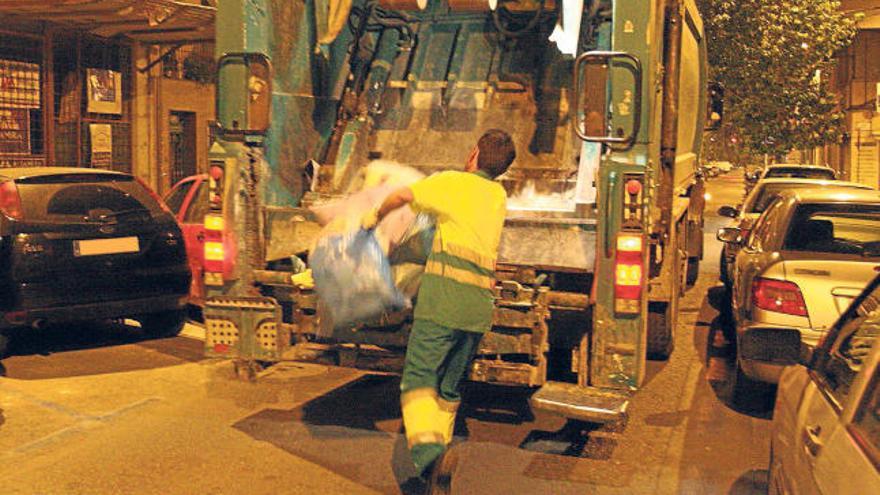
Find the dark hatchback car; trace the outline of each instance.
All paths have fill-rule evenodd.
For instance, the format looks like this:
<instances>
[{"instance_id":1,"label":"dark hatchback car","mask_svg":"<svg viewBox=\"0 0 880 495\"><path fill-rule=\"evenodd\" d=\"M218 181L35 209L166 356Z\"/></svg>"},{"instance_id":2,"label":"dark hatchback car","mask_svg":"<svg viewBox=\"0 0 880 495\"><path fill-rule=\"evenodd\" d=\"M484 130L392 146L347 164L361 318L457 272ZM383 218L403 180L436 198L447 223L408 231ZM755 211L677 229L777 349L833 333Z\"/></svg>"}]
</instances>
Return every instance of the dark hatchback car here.
<instances>
[{"instance_id":1,"label":"dark hatchback car","mask_svg":"<svg viewBox=\"0 0 880 495\"><path fill-rule=\"evenodd\" d=\"M155 193L131 175L94 169L42 167L0 169L0 356L4 352L11 328L37 328L49 323L88 320L130 318L138 321L146 334L154 337L176 335L183 326L191 276L182 233L174 218Z\"/></svg>"}]
</instances>

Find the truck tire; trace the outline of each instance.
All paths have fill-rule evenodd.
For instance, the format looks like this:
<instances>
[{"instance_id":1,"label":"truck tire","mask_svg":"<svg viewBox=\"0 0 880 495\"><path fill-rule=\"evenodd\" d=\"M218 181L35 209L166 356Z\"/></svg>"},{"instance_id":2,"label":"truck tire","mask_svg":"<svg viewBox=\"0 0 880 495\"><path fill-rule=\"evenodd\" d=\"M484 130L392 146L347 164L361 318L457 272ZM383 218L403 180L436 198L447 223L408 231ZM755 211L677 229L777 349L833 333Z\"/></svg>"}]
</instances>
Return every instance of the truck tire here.
<instances>
[{"instance_id":1,"label":"truck tire","mask_svg":"<svg viewBox=\"0 0 880 495\"><path fill-rule=\"evenodd\" d=\"M725 285L725 287L729 288L731 284L729 277L725 260L725 255L723 249L719 261L719 278L721 282Z\"/></svg>"},{"instance_id":2,"label":"truck tire","mask_svg":"<svg viewBox=\"0 0 880 495\"><path fill-rule=\"evenodd\" d=\"M148 337L155 338L172 337L178 335L182 330L186 320L186 314L185 310L172 310L161 312L148 314L139 318L143 331Z\"/></svg>"},{"instance_id":3,"label":"truck tire","mask_svg":"<svg viewBox=\"0 0 880 495\"><path fill-rule=\"evenodd\" d=\"M699 257L689 257L687 262L686 275L686 283L688 287L694 286L697 280L699 275L699 271L700 261Z\"/></svg>"},{"instance_id":4,"label":"truck tire","mask_svg":"<svg viewBox=\"0 0 880 495\"><path fill-rule=\"evenodd\" d=\"M0 331L0 359L5 358L8 348L9 340L9 336L4 332Z\"/></svg>"},{"instance_id":5,"label":"truck tire","mask_svg":"<svg viewBox=\"0 0 880 495\"><path fill-rule=\"evenodd\" d=\"M669 323L675 320L670 313L671 305L667 303L651 302L649 305L648 315L647 344L647 358L654 360L665 360L669 358L674 348L674 339L672 325Z\"/></svg>"}]
</instances>

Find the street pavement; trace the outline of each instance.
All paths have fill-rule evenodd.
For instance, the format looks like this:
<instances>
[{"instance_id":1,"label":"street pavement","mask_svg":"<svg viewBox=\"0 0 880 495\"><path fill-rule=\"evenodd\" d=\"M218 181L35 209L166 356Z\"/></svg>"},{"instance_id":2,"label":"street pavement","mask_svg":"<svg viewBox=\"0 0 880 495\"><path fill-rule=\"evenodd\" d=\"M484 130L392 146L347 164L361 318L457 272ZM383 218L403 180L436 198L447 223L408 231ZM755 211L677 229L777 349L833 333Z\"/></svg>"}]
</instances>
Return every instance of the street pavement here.
<instances>
[{"instance_id":1,"label":"street pavement","mask_svg":"<svg viewBox=\"0 0 880 495\"><path fill-rule=\"evenodd\" d=\"M411 472L401 429L397 376L313 364L285 363L268 368L254 382L238 381L231 362L202 357L202 328L189 324L182 337L146 341L136 330L121 324L67 326L17 340L13 355L0 363L0 494L321 494L406 493ZM681 303L675 351L667 362L650 362L645 386L634 396L627 425L601 428L530 410L524 390L478 384L469 384L456 434L461 461L452 489L456 494L678 494L765 494L772 392L755 395L752 408L737 411L729 403L733 349L723 313L724 295L717 282L719 247L713 232L726 222L713 213L723 204L737 205L742 196L741 170L709 181L705 253L700 278Z\"/></svg>"}]
</instances>

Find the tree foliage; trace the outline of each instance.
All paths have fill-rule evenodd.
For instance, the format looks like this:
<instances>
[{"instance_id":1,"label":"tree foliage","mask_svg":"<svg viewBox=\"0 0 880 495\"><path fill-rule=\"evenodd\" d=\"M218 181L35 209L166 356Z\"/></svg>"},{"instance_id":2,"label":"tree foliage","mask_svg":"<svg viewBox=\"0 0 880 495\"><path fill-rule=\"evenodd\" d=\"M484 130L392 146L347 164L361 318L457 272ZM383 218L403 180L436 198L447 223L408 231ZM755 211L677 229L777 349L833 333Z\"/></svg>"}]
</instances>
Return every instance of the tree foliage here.
<instances>
[{"instance_id":1,"label":"tree foliage","mask_svg":"<svg viewBox=\"0 0 880 495\"><path fill-rule=\"evenodd\" d=\"M856 32L856 19L838 10L841 2L834 0L699 0L708 39L710 70L713 79L725 86L725 135L736 137L736 141L751 152L779 156L793 149L808 148L837 140L843 129L843 116L838 107L838 97L826 84L834 64L833 55L850 44Z\"/></svg>"}]
</instances>

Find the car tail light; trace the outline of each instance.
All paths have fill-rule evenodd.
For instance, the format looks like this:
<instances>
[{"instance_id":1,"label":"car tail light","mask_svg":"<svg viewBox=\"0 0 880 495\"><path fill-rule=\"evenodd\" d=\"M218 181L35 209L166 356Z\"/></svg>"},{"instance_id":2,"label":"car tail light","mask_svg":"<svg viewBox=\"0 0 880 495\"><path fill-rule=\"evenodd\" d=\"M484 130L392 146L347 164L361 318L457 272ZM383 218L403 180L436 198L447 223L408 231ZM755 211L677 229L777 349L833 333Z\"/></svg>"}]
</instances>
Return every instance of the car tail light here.
<instances>
[{"instance_id":1,"label":"car tail light","mask_svg":"<svg viewBox=\"0 0 880 495\"><path fill-rule=\"evenodd\" d=\"M163 211L167 213L172 214L170 209L156 192L144 181L140 177L135 177L135 179L149 194L151 198L155 200L157 204L161 207Z\"/></svg>"},{"instance_id":2,"label":"car tail light","mask_svg":"<svg viewBox=\"0 0 880 495\"><path fill-rule=\"evenodd\" d=\"M28 312L25 310L14 311L6 312L3 318L9 323L15 325L19 325L23 324L27 321L28 317Z\"/></svg>"},{"instance_id":3,"label":"car tail light","mask_svg":"<svg viewBox=\"0 0 880 495\"><path fill-rule=\"evenodd\" d=\"M799 316L807 317L808 313L804 299L800 289L797 284L789 281L785 281L762 278L758 278L753 282L752 289L752 295L755 306L764 310Z\"/></svg>"},{"instance_id":4,"label":"car tail light","mask_svg":"<svg viewBox=\"0 0 880 495\"><path fill-rule=\"evenodd\" d=\"M0 213L1 213L13 219L20 220L23 215L20 196L15 182L11 180L0 182Z\"/></svg>"},{"instance_id":5,"label":"car tail light","mask_svg":"<svg viewBox=\"0 0 880 495\"><path fill-rule=\"evenodd\" d=\"M620 234L617 238L617 247L615 261L615 312L620 313L639 313L642 288L643 270L643 242L641 234Z\"/></svg>"}]
</instances>

